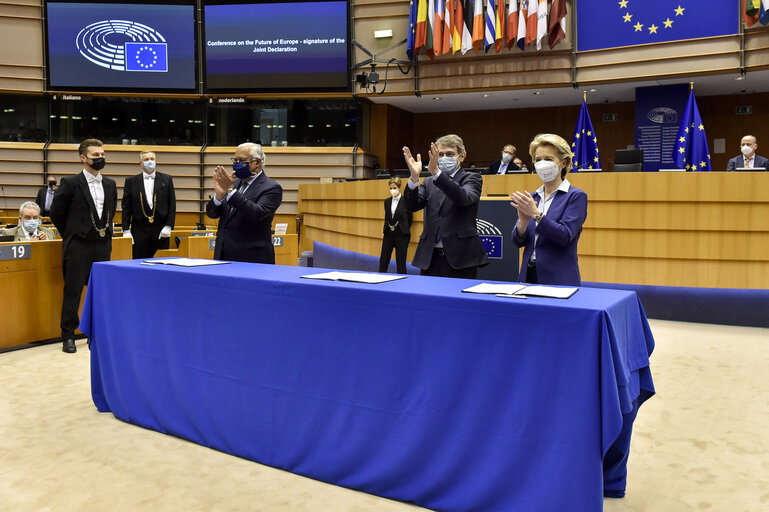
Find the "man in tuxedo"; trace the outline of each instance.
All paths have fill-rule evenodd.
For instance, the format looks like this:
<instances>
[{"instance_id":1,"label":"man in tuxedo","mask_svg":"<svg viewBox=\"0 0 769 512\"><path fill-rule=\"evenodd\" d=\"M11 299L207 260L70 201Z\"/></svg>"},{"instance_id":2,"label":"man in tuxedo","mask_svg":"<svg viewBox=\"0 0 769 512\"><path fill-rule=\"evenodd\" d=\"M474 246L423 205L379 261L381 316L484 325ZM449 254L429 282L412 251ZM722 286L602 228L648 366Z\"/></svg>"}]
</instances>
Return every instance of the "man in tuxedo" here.
<instances>
[{"instance_id":1,"label":"man in tuxedo","mask_svg":"<svg viewBox=\"0 0 769 512\"><path fill-rule=\"evenodd\" d=\"M156 154L151 151L142 151L140 155L140 167L142 172L125 180L122 204L122 218L123 236L132 238L132 255L133 259L152 258L158 249L167 249L169 245L169 238L175 222L176 204L173 181L170 175L156 171Z\"/></svg>"},{"instance_id":2,"label":"man in tuxedo","mask_svg":"<svg viewBox=\"0 0 769 512\"><path fill-rule=\"evenodd\" d=\"M61 319L61 328L64 352L75 353L74 333L79 324L78 310L83 288L87 284L92 263L110 260L112 246L113 220L117 203L117 189L115 181L99 173L107 165L102 142L96 139L87 139L81 143L78 152L84 170L76 175L62 178L51 205L51 218L63 239L62 247L64 286Z\"/></svg>"},{"instance_id":3,"label":"man in tuxedo","mask_svg":"<svg viewBox=\"0 0 769 512\"><path fill-rule=\"evenodd\" d=\"M267 176L264 171L265 156L260 144L244 143L237 147L233 158L232 173L227 172L223 166L216 166L213 177L215 196L206 204L206 213L211 218L219 220L215 244L214 259L220 260L275 264L275 257L271 233L271 226L275 213L282 201L282 188L278 183Z\"/></svg>"},{"instance_id":4,"label":"man in tuxedo","mask_svg":"<svg viewBox=\"0 0 769 512\"><path fill-rule=\"evenodd\" d=\"M400 177L392 177L388 184L391 196L384 200L384 217L382 249L380 254L379 273L386 273L391 259L393 248L396 253L396 270L398 274L407 274L406 262L408 246L410 241L410 229L413 218L412 212L407 209L402 198L401 189L402 185Z\"/></svg>"},{"instance_id":5,"label":"man in tuxedo","mask_svg":"<svg viewBox=\"0 0 769 512\"><path fill-rule=\"evenodd\" d=\"M50 216L50 209L57 186L56 178L52 176L49 176L47 182L47 186L41 187L37 194L35 202L40 208L42 216Z\"/></svg>"},{"instance_id":6,"label":"man in tuxedo","mask_svg":"<svg viewBox=\"0 0 769 512\"><path fill-rule=\"evenodd\" d=\"M514 162L516 151L515 146L508 144L503 147L501 155L501 160L492 163L489 168L489 174L503 174L512 173L513 171L520 170L520 166L515 163Z\"/></svg>"},{"instance_id":7,"label":"man in tuxedo","mask_svg":"<svg viewBox=\"0 0 769 512\"><path fill-rule=\"evenodd\" d=\"M762 168L769 171L769 161L767 158L757 155L756 151L758 147L756 137L752 135L746 135L741 140L741 151L742 155L730 159L727 165L727 171L734 171L738 168Z\"/></svg>"},{"instance_id":8,"label":"man in tuxedo","mask_svg":"<svg viewBox=\"0 0 769 512\"><path fill-rule=\"evenodd\" d=\"M405 206L412 212L424 209L423 230L412 263L421 270L422 275L448 277L473 278L477 277L477 267L488 264L488 258L478 235L476 221L482 187L482 178L479 174L465 171L460 165L467 155L461 137L452 134L441 137L430 145L428 168L430 175L419 186L419 175L422 169L421 155L417 153L416 160L407 146L402 149L411 175L404 193Z\"/></svg>"},{"instance_id":9,"label":"man in tuxedo","mask_svg":"<svg viewBox=\"0 0 769 512\"><path fill-rule=\"evenodd\" d=\"M35 202L27 201L22 204L19 209L19 213L18 226L7 229L2 233L5 235L10 235L14 236L14 241L36 241L53 240L55 236L52 230L41 226L40 212L40 208Z\"/></svg>"}]
</instances>

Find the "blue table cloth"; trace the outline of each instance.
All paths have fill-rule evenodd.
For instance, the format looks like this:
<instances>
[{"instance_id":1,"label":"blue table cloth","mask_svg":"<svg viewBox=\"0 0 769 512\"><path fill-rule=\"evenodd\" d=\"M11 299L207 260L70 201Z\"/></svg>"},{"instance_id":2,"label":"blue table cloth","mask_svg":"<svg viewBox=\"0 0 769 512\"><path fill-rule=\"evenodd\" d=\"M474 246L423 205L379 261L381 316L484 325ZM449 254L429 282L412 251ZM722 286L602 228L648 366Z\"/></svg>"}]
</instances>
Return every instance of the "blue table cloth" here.
<instances>
[{"instance_id":1,"label":"blue table cloth","mask_svg":"<svg viewBox=\"0 0 769 512\"><path fill-rule=\"evenodd\" d=\"M97 262L92 269L80 327L91 339L92 398L99 411L112 413L121 420L186 439L222 451L327 482L444 511L585 511L602 510L604 458L613 451L627 454L633 417L640 403L654 393L648 359L655 343L635 292L582 288L568 300L536 298L513 299L460 292L475 281L418 276L376 285L303 279L299 276L324 270L241 263L192 268L141 265L139 261ZM624 491L625 460L620 456L613 469L615 490Z\"/></svg>"}]
</instances>

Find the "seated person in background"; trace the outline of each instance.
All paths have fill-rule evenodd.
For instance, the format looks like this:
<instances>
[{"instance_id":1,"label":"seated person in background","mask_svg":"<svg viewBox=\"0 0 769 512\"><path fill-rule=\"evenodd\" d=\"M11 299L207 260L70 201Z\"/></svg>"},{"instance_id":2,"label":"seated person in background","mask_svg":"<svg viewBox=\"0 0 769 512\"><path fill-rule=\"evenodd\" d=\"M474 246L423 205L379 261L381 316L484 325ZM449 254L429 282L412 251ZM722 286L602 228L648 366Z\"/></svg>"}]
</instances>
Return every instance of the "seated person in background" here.
<instances>
[{"instance_id":1,"label":"seated person in background","mask_svg":"<svg viewBox=\"0 0 769 512\"><path fill-rule=\"evenodd\" d=\"M397 274L406 274L406 263L407 251L410 239L410 228L413 216L412 212L406 209L405 203L402 199L401 192L402 183L400 177L392 177L388 183L391 196L384 200L385 217L383 231L383 237L379 268L379 272L383 273L387 272L393 249L395 249L397 270Z\"/></svg>"},{"instance_id":2,"label":"seated person in background","mask_svg":"<svg viewBox=\"0 0 769 512\"><path fill-rule=\"evenodd\" d=\"M524 248L519 278L520 282L554 285L580 286L581 282L577 254L577 245L587 213L587 194L574 186L565 178L572 165L572 155L569 144L560 136L552 134L538 134L530 145L530 152L537 174L544 184L533 193L516 191L511 196L512 204L518 211L518 221L512 233L512 239L515 246Z\"/></svg>"},{"instance_id":3,"label":"seated person in background","mask_svg":"<svg viewBox=\"0 0 769 512\"><path fill-rule=\"evenodd\" d=\"M741 151L742 155L730 159L727 165L726 171L734 171L738 168L763 168L769 171L769 161L767 158L757 155L756 152L758 146L756 137L752 135L745 135L741 140Z\"/></svg>"},{"instance_id":4,"label":"seated person in background","mask_svg":"<svg viewBox=\"0 0 769 512\"><path fill-rule=\"evenodd\" d=\"M526 164L524 164L520 158L517 157L513 159L513 161L521 170L525 170L528 171Z\"/></svg>"},{"instance_id":5,"label":"seated person in background","mask_svg":"<svg viewBox=\"0 0 769 512\"><path fill-rule=\"evenodd\" d=\"M489 174L505 174L511 171L522 169L513 160L515 157L516 150L515 146L508 144L503 147L501 155L501 160L492 163L489 168Z\"/></svg>"},{"instance_id":6,"label":"seated person in background","mask_svg":"<svg viewBox=\"0 0 769 512\"><path fill-rule=\"evenodd\" d=\"M41 187L38 192L35 202L40 207L42 216L49 216L50 212L50 207L52 203L54 195L57 185L56 178L50 175L47 180L47 186Z\"/></svg>"},{"instance_id":7,"label":"seated person in background","mask_svg":"<svg viewBox=\"0 0 769 512\"><path fill-rule=\"evenodd\" d=\"M55 236L52 230L48 228L41 227L40 208L35 202L27 201L22 204L19 209L19 216L18 225L13 228L6 229L3 235L14 235L14 241L26 241L53 240Z\"/></svg>"}]
</instances>

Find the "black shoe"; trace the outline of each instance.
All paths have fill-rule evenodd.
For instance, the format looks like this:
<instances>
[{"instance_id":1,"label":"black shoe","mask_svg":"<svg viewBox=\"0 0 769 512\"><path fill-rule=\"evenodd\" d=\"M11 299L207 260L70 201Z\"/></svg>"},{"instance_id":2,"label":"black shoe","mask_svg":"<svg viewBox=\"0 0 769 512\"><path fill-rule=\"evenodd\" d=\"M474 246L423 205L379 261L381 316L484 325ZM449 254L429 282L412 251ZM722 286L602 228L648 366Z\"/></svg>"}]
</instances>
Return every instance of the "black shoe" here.
<instances>
[{"instance_id":1,"label":"black shoe","mask_svg":"<svg viewBox=\"0 0 769 512\"><path fill-rule=\"evenodd\" d=\"M77 349L74 339L70 338L63 340L63 349L62 347L63 352L68 353L74 353L78 350Z\"/></svg>"}]
</instances>

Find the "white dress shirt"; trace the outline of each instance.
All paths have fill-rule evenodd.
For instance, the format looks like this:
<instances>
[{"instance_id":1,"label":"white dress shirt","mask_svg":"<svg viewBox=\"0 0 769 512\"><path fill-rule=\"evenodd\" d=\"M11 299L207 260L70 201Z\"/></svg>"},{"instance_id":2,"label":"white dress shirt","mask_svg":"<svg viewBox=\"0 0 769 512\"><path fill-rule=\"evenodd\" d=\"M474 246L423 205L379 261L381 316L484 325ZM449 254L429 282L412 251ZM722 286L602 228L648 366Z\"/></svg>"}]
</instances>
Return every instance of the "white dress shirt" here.
<instances>
[{"instance_id":1,"label":"white dress shirt","mask_svg":"<svg viewBox=\"0 0 769 512\"><path fill-rule=\"evenodd\" d=\"M755 159L755 153L753 156L749 157L744 156L744 168L753 168Z\"/></svg>"},{"instance_id":2,"label":"white dress shirt","mask_svg":"<svg viewBox=\"0 0 769 512\"><path fill-rule=\"evenodd\" d=\"M506 174L506 171L509 164L504 162L502 162L498 170L497 174Z\"/></svg>"},{"instance_id":3,"label":"white dress shirt","mask_svg":"<svg viewBox=\"0 0 769 512\"><path fill-rule=\"evenodd\" d=\"M543 213L543 217L546 216L557 192L558 191L568 192L570 187L570 183L568 179L564 179L556 190L554 191L545 199L545 195L544 184L535 192L540 196L541 200L538 207ZM535 231L534 249L530 259L536 261L536 242L539 236Z\"/></svg>"},{"instance_id":4,"label":"white dress shirt","mask_svg":"<svg viewBox=\"0 0 769 512\"><path fill-rule=\"evenodd\" d=\"M391 210L391 216L394 217L398 204L402 196L400 193L398 196L394 196L392 197Z\"/></svg>"},{"instance_id":5,"label":"white dress shirt","mask_svg":"<svg viewBox=\"0 0 769 512\"><path fill-rule=\"evenodd\" d=\"M54 195L55 191L49 187L47 189L45 203L44 210L46 211L50 211L50 209Z\"/></svg>"},{"instance_id":6,"label":"white dress shirt","mask_svg":"<svg viewBox=\"0 0 769 512\"><path fill-rule=\"evenodd\" d=\"M95 176L83 168L83 173L87 181L91 195L99 217L100 219L102 216L105 196L102 181L102 177L100 173Z\"/></svg>"},{"instance_id":7,"label":"white dress shirt","mask_svg":"<svg viewBox=\"0 0 769 512\"><path fill-rule=\"evenodd\" d=\"M250 185L258 176L262 174L263 171L261 171L255 175L247 180L241 180L241 184L240 184L238 189L234 189L234 190L226 195L225 200L228 200L234 193L238 192L244 193ZM223 201L219 201L214 195L213 199L214 205L217 206L221 205ZM245 186L242 185L245 183Z\"/></svg>"},{"instance_id":8,"label":"white dress shirt","mask_svg":"<svg viewBox=\"0 0 769 512\"><path fill-rule=\"evenodd\" d=\"M143 179L145 195L148 204L150 208L153 208L153 200L155 177L155 173L153 170L153 174L149 174L143 171Z\"/></svg>"}]
</instances>

